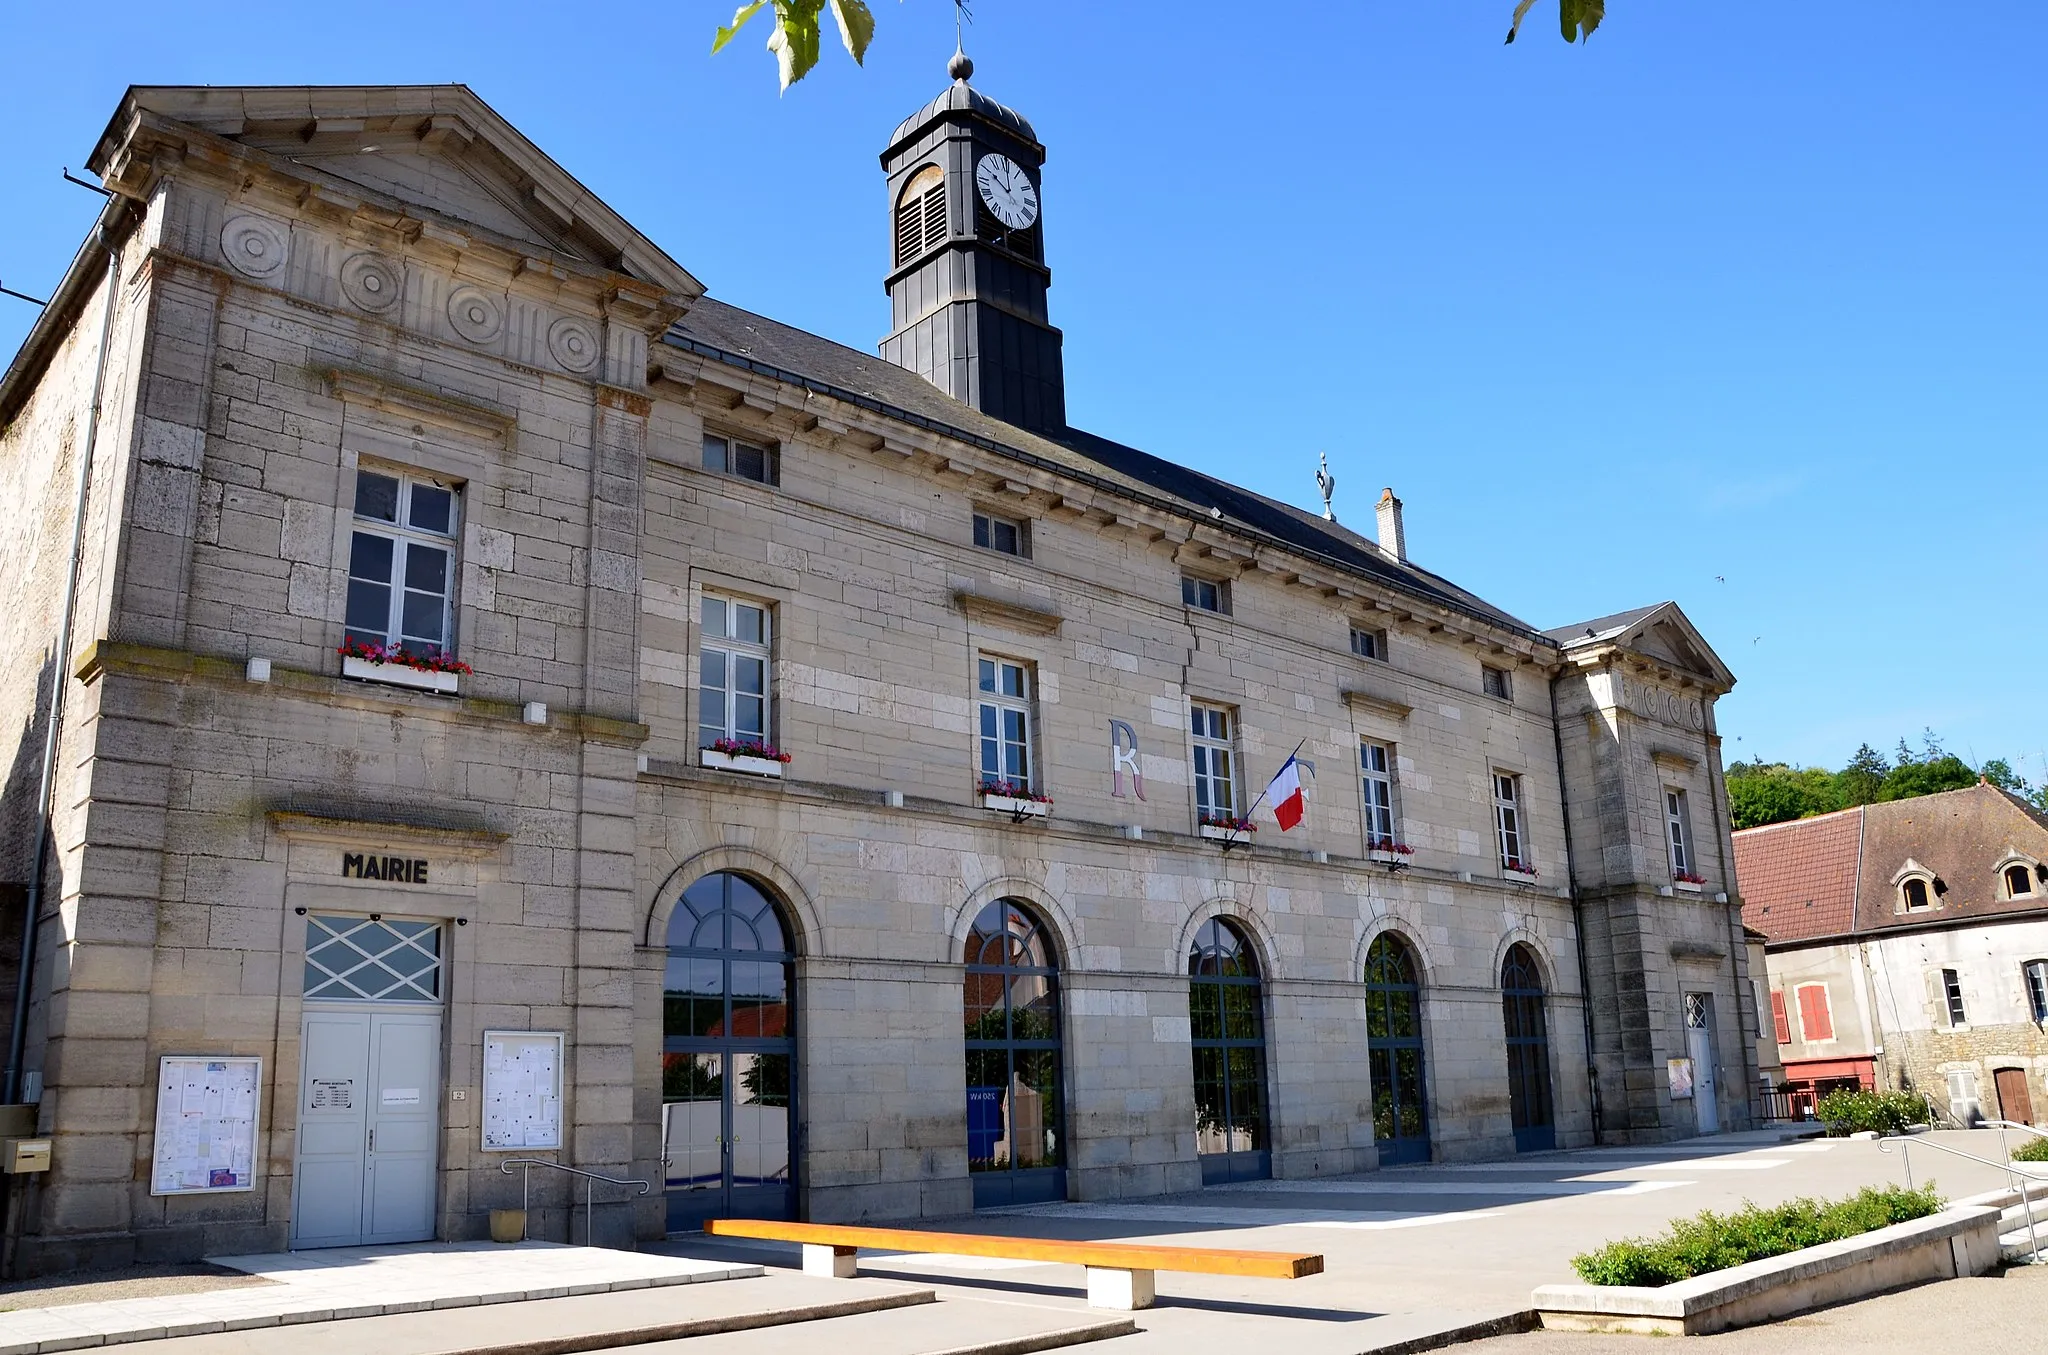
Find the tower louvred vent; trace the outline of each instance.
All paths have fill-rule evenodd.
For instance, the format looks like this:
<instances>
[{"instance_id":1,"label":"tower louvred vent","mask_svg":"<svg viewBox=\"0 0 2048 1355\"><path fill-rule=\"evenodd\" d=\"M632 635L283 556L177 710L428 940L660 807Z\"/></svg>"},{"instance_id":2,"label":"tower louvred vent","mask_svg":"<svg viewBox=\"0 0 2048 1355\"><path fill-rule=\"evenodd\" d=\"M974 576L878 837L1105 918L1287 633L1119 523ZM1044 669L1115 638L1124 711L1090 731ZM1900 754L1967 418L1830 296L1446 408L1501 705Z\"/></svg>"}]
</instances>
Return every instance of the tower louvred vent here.
<instances>
[{"instance_id":1,"label":"tower louvred vent","mask_svg":"<svg viewBox=\"0 0 2048 1355\"><path fill-rule=\"evenodd\" d=\"M947 207L943 172L937 166L926 166L913 177L900 198L895 217L895 263L901 267L944 242L947 236Z\"/></svg>"}]
</instances>

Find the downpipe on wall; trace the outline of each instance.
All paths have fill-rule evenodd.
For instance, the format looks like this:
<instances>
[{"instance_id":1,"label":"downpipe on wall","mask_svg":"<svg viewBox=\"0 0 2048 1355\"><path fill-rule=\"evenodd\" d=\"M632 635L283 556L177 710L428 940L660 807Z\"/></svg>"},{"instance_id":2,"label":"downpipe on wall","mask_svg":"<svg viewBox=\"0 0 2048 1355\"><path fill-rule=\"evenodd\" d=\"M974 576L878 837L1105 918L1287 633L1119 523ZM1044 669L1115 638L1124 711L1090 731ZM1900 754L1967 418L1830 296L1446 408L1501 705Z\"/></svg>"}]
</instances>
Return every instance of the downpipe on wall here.
<instances>
[{"instance_id":1,"label":"downpipe on wall","mask_svg":"<svg viewBox=\"0 0 2048 1355\"><path fill-rule=\"evenodd\" d=\"M1557 694L1557 676L1552 676L1548 682L1556 765L1559 773L1560 808L1564 831L1567 882L1572 912L1581 1002L1582 1028L1594 1146L1605 1145L1600 1083L1595 1053L1591 995L1588 977L1583 908L1577 879L1566 772Z\"/></svg>"}]
</instances>

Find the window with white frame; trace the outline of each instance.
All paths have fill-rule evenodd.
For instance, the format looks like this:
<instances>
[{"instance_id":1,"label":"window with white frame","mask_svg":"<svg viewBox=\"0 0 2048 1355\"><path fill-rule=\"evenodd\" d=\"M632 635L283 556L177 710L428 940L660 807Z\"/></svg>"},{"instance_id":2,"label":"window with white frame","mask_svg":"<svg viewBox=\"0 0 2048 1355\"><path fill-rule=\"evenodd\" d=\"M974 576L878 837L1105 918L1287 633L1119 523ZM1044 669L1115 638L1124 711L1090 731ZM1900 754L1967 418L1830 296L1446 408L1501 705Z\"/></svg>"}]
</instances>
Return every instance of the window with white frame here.
<instances>
[{"instance_id":1,"label":"window with white frame","mask_svg":"<svg viewBox=\"0 0 2048 1355\"><path fill-rule=\"evenodd\" d=\"M1236 761L1234 755L1234 713L1227 708L1195 702L1191 707L1191 731L1193 738L1193 769L1197 810L1202 822L1235 819L1239 813L1235 781Z\"/></svg>"},{"instance_id":2,"label":"window with white frame","mask_svg":"<svg viewBox=\"0 0 2048 1355\"><path fill-rule=\"evenodd\" d=\"M2001 873L2005 893L2008 898L2022 898L2036 895L2036 873L2033 867L2023 862L2015 862L2005 866Z\"/></svg>"},{"instance_id":3,"label":"window with white frame","mask_svg":"<svg viewBox=\"0 0 2048 1355\"><path fill-rule=\"evenodd\" d=\"M708 747L722 740L766 745L771 743L770 714L772 619L770 609L762 604L706 592L703 596L700 611L699 745Z\"/></svg>"},{"instance_id":4,"label":"window with white frame","mask_svg":"<svg viewBox=\"0 0 2048 1355\"><path fill-rule=\"evenodd\" d=\"M1501 863L1505 869L1527 871L1531 866L1523 839L1521 776L1497 770L1492 773L1494 810Z\"/></svg>"},{"instance_id":5,"label":"window with white frame","mask_svg":"<svg viewBox=\"0 0 2048 1355\"><path fill-rule=\"evenodd\" d=\"M1361 658L1385 661L1388 656L1386 630L1360 627L1355 625L1350 628L1350 651Z\"/></svg>"},{"instance_id":6,"label":"window with white frame","mask_svg":"<svg viewBox=\"0 0 2048 1355\"><path fill-rule=\"evenodd\" d=\"M1674 878L1687 877L1693 874L1691 840L1686 791L1667 787L1664 792L1670 869Z\"/></svg>"},{"instance_id":7,"label":"window with white frame","mask_svg":"<svg viewBox=\"0 0 2048 1355\"><path fill-rule=\"evenodd\" d=\"M703 464L707 470L769 485L777 484L779 479L776 454L773 448L732 437L707 432L703 439Z\"/></svg>"},{"instance_id":8,"label":"window with white frame","mask_svg":"<svg viewBox=\"0 0 2048 1355\"><path fill-rule=\"evenodd\" d=\"M978 510L973 513L972 526L974 544L978 547L1022 558L1030 556L1028 527L1025 522Z\"/></svg>"},{"instance_id":9,"label":"window with white frame","mask_svg":"<svg viewBox=\"0 0 2048 1355\"><path fill-rule=\"evenodd\" d=\"M978 771L983 788L1000 787L1025 793L1035 788L1033 745L1032 674L1026 663L995 657L979 657L977 661L978 739Z\"/></svg>"},{"instance_id":10,"label":"window with white frame","mask_svg":"<svg viewBox=\"0 0 2048 1355\"><path fill-rule=\"evenodd\" d=\"M1227 584L1219 581L1184 574L1182 581L1183 602L1186 607L1222 614L1228 613L1230 609Z\"/></svg>"},{"instance_id":11,"label":"window with white frame","mask_svg":"<svg viewBox=\"0 0 2048 1355\"><path fill-rule=\"evenodd\" d=\"M2034 959L2023 963L2023 980L2031 1019L2038 1025L2048 1025L2048 960Z\"/></svg>"},{"instance_id":12,"label":"window with white frame","mask_svg":"<svg viewBox=\"0 0 2048 1355\"><path fill-rule=\"evenodd\" d=\"M1926 910L1932 907L1933 897L1930 891L1928 878L1913 875L1903 880L1900 885L1901 900L1905 910L1910 911Z\"/></svg>"},{"instance_id":13,"label":"window with white frame","mask_svg":"<svg viewBox=\"0 0 2048 1355\"><path fill-rule=\"evenodd\" d=\"M1482 665L1482 690L1484 695L1506 701L1512 701L1512 679L1508 670L1490 665Z\"/></svg>"},{"instance_id":14,"label":"window with white frame","mask_svg":"<svg viewBox=\"0 0 2048 1355\"><path fill-rule=\"evenodd\" d=\"M453 650L454 549L458 533L459 489L453 484L404 472L361 467L357 472L345 621L346 639L367 645L404 648L415 653L444 656Z\"/></svg>"},{"instance_id":15,"label":"window with white frame","mask_svg":"<svg viewBox=\"0 0 2048 1355\"><path fill-rule=\"evenodd\" d=\"M1395 761L1392 749L1388 745L1361 741L1360 754L1362 777L1365 839L1368 850L1390 850L1397 840L1393 802L1393 777Z\"/></svg>"}]
</instances>

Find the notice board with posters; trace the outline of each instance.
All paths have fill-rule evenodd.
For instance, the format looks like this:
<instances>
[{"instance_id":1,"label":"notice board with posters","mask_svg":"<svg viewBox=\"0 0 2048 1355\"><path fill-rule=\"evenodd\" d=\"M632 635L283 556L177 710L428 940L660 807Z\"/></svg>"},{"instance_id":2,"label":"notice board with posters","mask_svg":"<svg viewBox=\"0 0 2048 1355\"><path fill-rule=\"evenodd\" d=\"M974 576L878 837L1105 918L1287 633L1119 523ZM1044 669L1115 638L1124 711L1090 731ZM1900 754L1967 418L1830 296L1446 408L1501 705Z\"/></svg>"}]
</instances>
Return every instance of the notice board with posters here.
<instances>
[{"instance_id":1,"label":"notice board with posters","mask_svg":"<svg viewBox=\"0 0 2048 1355\"><path fill-rule=\"evenodd\" d=\"M565 1035L561 1032L496 1030L485 1032L482 1089L482 1148L487 1151L552 1150L563 1147L562 1102L562 1070Z\"/></svg>"},{"instance_id":2,"label":"notice board with posters","mask_svg":"<svg viewBox=\"0 0 2048 1355\"><path fill-rule=\"evenodd\" d=\"M254 1189L262 1058L255 1056L165 1056L160 1059L151 1187L152 1196L248 1191Z\"/></svg>"}]
</instances>

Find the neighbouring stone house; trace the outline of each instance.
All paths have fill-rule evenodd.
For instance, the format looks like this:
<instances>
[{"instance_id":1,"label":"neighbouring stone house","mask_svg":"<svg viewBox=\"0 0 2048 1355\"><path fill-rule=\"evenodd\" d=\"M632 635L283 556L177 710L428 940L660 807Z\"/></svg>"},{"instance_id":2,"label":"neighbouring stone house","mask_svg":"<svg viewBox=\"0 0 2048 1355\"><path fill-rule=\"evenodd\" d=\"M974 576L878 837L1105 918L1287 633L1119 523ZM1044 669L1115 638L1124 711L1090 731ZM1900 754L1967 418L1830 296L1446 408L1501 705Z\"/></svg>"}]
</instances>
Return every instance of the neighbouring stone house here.
<instances>
[{"instance_id":1,"label":"neighbouring stone house","mask_svg":"<svg viewBox=\"0 0 2048 1355\"><path fill-rule=\"evenodd\" d=\"M1803 1101L1836 1086L1921 1090L1962 1124L1995 1117L2035 1125L2048 1105L2048 884L2048 820L2027 803L1990 784L1736 832L1733 843L1744 888L1744 922L1767 936L1770 1001L1786 1082Z\"/></svg>"},{"instance_id":2,"label":"neighbouring stone house","mask_svg":"<svg viewBox=\"0 0 2048 1355\"><path fill-rule=\"evenodd\" d=\"M0 386L0 486L24 526L0 546L0 714L20 739L6 782L0 878L37 897L31 990L9 1085L55 1142L51 1171L18 1181L10 1218L20 1267L483 1233L488 1209L517 1202L516 1155L661 1183L649 1200L597 1209L598 1238L649 1237L721 1212L911 1219L1023 1199L1133 1197L1259 1174L1298 1177L1594 1142L1652 1142L1749 1122L1754 1004L1738 922L1714 705L1734 679L1673 603L1542 631L1412 561L1390 491L1371 537L1068 426L1037 211L1043 150L1029 124L960 78L888 138L877 223L895 320L878 358L722 303L465 88L133 88L89 160L114 197ZM1256 797L1298 747L1308 816L1284 834ZM39 771L54 666L62 737L47 793ZM537 1235L562 1235L564 1191L542 1171ZM68 584L80 468L88 474L75 588Z\"/></svg>"}]
</instances>

